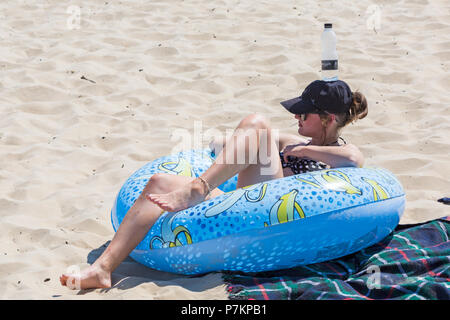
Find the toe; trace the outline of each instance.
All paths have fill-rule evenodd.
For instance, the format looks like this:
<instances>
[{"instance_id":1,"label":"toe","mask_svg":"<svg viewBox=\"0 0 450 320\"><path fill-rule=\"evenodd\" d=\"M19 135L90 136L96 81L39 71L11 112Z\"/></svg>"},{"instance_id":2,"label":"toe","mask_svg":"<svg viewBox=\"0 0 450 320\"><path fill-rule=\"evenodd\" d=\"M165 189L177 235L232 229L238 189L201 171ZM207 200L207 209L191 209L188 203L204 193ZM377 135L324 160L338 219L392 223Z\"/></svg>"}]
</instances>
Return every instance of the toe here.
<instances>
[{"instance_id":1,"label":"toe","mask_svg":"<svg viewBox=\"0 0 450 320\"><path fill-rule=\"evenodd\" d=\"M156 194L148 194L148 198L149 200L157 203L161 201L160 197Z\"/></svg>"},{"instance_id":2,"label":"toe","mask_svg":"<svg viewBox=\"0 0 450 320\"><path fill-rule=\"evenodd\" d=\"M154 203L158 203L157 199L153 198L155 197L150 196L146 198L148 199L146 200L150 200L149 201Z\"/></svg>"},{"instance_id":3,"label":"toe","mask_svg":"<svg viewBox=\"0 0 450 320\"><path fill-rule=\"evenodd\" d=\"M63 274L64 275L61 275L59 279L61 284L61 285L65 286L66 285L67 277L67 276Z\"/></svg>"}]
</instances>

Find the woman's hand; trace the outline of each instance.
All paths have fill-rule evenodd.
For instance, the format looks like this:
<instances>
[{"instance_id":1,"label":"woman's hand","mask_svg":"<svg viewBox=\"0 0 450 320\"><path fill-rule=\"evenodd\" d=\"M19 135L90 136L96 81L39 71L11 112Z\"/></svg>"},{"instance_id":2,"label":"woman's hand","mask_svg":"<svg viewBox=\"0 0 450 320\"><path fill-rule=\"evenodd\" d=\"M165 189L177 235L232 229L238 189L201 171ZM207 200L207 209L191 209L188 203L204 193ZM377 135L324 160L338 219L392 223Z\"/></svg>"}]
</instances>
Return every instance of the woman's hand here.
<instances>
[{"instance_id":1,"label":"woman's hand","mask_svg":"<svg viewBox=\"0 0 450 320\"><path fill-rule=\"evenodd\" d=\"M301 158L305 157L304 156L304 152L303 152L306 146L303 144L295 144L293 145L287 145L282 152L283 152L284 161L287 162L289 162L288 161L287 157L290 156Z\"/></svg>"}]
</instances>

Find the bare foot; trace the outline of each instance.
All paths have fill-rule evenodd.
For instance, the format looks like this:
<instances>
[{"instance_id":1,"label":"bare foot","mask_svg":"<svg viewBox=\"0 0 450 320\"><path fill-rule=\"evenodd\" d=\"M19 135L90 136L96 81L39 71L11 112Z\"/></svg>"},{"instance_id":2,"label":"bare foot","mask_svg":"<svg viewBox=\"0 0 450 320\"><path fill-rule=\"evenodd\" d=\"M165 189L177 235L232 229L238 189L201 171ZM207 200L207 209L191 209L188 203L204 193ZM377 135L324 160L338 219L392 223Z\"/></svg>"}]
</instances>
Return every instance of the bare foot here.
<instances>
[{"instance_id":1,"label":"bare foot","mask_svg":"<svg viewBox=\"0 0 450 320\"><path fill-rule=\"evenodd\" d=\"M111 287L111 273L94 264L93 265L84 270L78 274L64 274L60 276L61 285L66 286L71 289L82 290L80 289L101 288L107 288Z\"/></svg>"},{"instance_id":2,"label":"bare foot","mask_svg":"<svg viewBox=\"0 0 450 320\"><path fill-rule=\"evenodd\" d=\"M147 194L146 198L160 206L163 210L171 212L176 212L193 206L205 200L208 191L206 187L200 179L196 179L186 185L172 192L164 194Z\"/></svg>"}]
</instances>

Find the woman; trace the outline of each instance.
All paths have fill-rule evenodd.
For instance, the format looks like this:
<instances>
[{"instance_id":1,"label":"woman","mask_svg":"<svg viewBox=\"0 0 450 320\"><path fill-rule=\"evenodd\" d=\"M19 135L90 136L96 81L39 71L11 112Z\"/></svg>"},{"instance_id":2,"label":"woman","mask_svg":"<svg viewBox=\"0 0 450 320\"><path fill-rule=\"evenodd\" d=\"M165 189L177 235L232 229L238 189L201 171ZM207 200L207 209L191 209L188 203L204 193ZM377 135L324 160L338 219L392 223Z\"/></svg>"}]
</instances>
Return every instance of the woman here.
<instances>
[{"instance_id":1,"label":"woman","mask_svg":"<svg viewBox=\"0 0 450 320\"><path fill-rule=\"evenodd\" d=\"M355 120L364 118L368 112L367 101L361 93L351 91L349 86L343 81L326 82L318 80L311 83L299 97L281 102L288 111L294 114L299 126L298 134L312 138L308 140L294 135L284 135L276 136L276 131L271 129L270 123L263 116L255 114L245 117L239 124L231 137L226 141L213 141L213 147L220 149L216 161L200 177L195 178L159 173L153 175L139 197L126 215L108 247L92 265L78 275L63 274L60 278L61 284L71 287L76 283L79 289L111 287L111 273L143 239L163 211L173 212L185 209L206 200L224 193L216 187L238 173L237 188L308 171L339 167L352 166L362 167L365 158L357 147L344 141L340 136L341 129ZM234 159L243 154L243 161L225 161L225 159ZM250 144L250 137L254 137L254 145ZM344 144L339 143L340 138Z\"/></svg>"}]
</instances>

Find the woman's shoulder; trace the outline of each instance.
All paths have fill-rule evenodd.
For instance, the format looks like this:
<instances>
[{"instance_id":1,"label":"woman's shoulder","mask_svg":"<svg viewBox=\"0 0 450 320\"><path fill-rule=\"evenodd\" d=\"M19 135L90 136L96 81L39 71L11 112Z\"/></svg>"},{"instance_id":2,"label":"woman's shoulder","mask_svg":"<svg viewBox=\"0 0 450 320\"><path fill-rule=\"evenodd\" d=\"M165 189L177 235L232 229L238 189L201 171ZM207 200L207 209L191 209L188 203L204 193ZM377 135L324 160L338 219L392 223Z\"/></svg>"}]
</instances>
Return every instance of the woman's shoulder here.
<instances>
[{"instance_id":1,"label":"woman's shoulder","mask_svg":"<svg viewBox=\"0 0 450 320\"><path fill-rule=\"evenodd\" d=\"M285 133L279 133L279 149L280 151L284 149L287 145L292 145L296 144L301 145L307 145L310 141L310 139L305 138L298 135Z\"/></svg>"}]
</instances>

